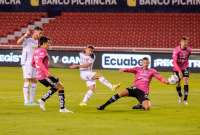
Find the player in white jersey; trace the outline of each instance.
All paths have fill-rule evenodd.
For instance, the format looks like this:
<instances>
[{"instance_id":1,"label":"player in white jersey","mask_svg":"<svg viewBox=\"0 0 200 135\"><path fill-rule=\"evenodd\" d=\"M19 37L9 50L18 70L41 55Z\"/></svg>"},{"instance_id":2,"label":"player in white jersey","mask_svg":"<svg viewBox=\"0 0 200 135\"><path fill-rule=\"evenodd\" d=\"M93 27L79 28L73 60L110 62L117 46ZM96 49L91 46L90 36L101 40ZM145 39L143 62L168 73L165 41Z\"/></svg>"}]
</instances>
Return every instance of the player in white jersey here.
<instances>
[{"instance_id":1,"label":"player in white jersey","mask_svg":"<svg viewBox=\"0 0 200 135\"><path fill-rule=\"evenodd\" d=\"M88 90L85 95L81 103L80 102L80 106L86 106L88 101L93 94L95 90L96 86L96 80L99 80L99 82L106 86L111 90L113 91L119 88L120 84L113 85L101 75L100 75L97 73L92 71L94 62L95 62L95 56L93 52L94 51L94 47L92 46L87 46L84 51L80 53L80 64L78 65L72 65L68 67L72 69L77 68L81 69L80 70L80 75L81 79L86 81L86 84L88 88Z\"/></svg>"},{"instance_id":2,"label":"player in white jersey","mask_svg":"<svg viewBox=\"0 0 200 135\"><path fill-rule=\"evenodd\" d=\"M35 27L32 34L31 33L29 30L21 37L18 39L17 44L22 45L23 49L22 48L21 64L23 72L24 84L23 89L24 101L24 105L36 105L35 101L35 97L36 85L37 82L35 78L36 78L36 69L32 67L32 58L34 50L38 45L38 40L42 34L43 29L39 27Z\"/></svg>"}]
</instances>

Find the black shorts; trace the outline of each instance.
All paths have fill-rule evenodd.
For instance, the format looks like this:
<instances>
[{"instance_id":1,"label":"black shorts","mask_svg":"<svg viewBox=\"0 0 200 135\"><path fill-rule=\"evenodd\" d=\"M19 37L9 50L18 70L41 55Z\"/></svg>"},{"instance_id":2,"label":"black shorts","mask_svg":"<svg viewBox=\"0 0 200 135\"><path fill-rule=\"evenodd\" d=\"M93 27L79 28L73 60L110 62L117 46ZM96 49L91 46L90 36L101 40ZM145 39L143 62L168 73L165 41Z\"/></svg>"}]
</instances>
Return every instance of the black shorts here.
<instances>
[{"instance_id":1,"label":"black shorts","mask_svg":"<svg viewBox=\"0 0 200 135\"><path fill-rule=\"evenodd\" d=\"M146 94L141 90L135 87L131 86L132 87L125 88L128 90L129 94L129 96L137 98L137 100L141 103L146 100L149 100L148 95L149 94Z\"/></svg>"},{"instance_id":2,"label":"black shorts","mask_svg":"<svg viewBox=\"0 0 200 135\"><path fill-rule=\"evenodd\" d=\"M49 87L49 86L53 88L56 88L59 81L59 79L53 76L51 76L42 80L39 80L40 83L47 87Z\"/></svg>"},{"instance_id":3,"label":"black shorts","mask_svg":"<svg viewBox=\"0 0 200 135\"><path fill-rule=\"evenodd\" d=\"M182 70L183 77L189 77L189 68L184 69L186 70ZM176 71L174 72L180 79L179 75L180 74Z\"/></svg>"}]
</instances>

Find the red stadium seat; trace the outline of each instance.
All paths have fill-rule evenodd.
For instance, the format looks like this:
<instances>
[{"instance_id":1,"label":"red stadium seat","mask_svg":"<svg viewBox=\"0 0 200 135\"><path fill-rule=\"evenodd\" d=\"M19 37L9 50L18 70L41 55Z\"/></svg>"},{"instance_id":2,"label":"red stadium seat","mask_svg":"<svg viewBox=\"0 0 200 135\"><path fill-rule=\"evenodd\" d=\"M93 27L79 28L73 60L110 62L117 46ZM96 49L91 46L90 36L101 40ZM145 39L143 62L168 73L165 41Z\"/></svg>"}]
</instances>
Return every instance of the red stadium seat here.
<instances>
[{"instance_id":1,"label":"red stadium seat","mask_svg":"<svg viewBox=\"0 0 200 135\"><path fill-rule=\"evenodd\" d=\"M63 14L50 23L45 25L44 29L47 35L54 41L54 45L63 45L84 46L87 44L93 44L99 47L126 47L159 48L171 48L175 46L178 42L181 36L186 35L191 38L191 43L193 48L200 48L200 40L198 37L200 34L200 14L173 13L136 13L138 14L130 13L68 13L63 13Z\"/></svg>"}]
</instances>

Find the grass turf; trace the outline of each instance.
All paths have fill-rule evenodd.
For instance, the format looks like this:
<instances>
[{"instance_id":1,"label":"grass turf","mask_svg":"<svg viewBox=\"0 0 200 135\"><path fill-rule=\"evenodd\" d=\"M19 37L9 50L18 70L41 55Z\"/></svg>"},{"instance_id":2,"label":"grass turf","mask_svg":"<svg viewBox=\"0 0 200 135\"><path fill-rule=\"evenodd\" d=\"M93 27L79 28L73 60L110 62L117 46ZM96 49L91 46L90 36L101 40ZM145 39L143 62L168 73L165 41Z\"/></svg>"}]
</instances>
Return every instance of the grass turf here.
<instances>
[{"instance_id":1,"label":"grass turf","mask_svg":"<svg viewBox=\"0 0 200 135\"><path fill-rule=\"evenodd\" d=\"M105 111L97 111L96 107L104 102L114 94L105 87L98 83L97 84L97 90L95 94L91 99L87 107L80 107L78 105L86 91L86 87L84 82L80 80L78 70L58 69L51 69L52 73L61 79L65 87L67 106L76 113L72 114L62 114L58 112L58 99L57 94L47 101L46 108L47 106L47 111L43 112L37 107L25 107L23 104L22 87L23 83L22 76L22 72L20 67L0 67L1 86L0 97L0 135L35 135L39 134L44 135L118 135L170 135L168 134L177 135L200 135L200 109L199 100L200 94L199 90L200 74L191 74L190 84L189 105L187 106L177 104L177 94L175 90L175 86L168 86L160 83L154 79L151 86L151 92L150 97L153 106L150 111L146 112L139 110L132 110L131 107L138 102L132 98L123 98L111 105L107 107ZM122 90L131 84L132 80L132 75L127 73L120 73L116 71L101 70L102 74L109 80L114 83L121 82L122 85L119 91ZM37 99L48 90L40 84L39 84L37 90ZM166 78L171 73L162 73Z\"/></svg>"}]
</instances>

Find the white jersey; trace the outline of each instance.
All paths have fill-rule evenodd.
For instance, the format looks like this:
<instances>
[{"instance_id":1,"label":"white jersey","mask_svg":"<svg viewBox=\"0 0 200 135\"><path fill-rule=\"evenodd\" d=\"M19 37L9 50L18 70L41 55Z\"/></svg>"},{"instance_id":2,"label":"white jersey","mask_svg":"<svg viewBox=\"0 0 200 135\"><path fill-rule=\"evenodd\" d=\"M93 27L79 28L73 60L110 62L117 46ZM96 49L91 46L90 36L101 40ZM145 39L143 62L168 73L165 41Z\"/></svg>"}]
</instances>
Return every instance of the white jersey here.
<instances>
[{"instance_id":1,"label":"white jersey","mask_svg":"<svg viewBox=\"0 0 200 135\"><path fill-rule=\"evenodd\" d=\"M88 67L86 68L80 68L80 71L92 71L93 66L95 59L95 55L93 59L91 56L89 56L85 55L82 51L79 55L80 55L80 65L83 65L88 63L92 64Z\"/></svg>"},{"instance_id":2,"label":"white jersey","mask_svg":"<svg viewBox=\"0 0 200 135\"><path fill-rule=\"evenodd\" d=\"M23 49L22 49L21 64L21 65L30 64L32 63L32 58L34 50L38 45L38 40L34 40L33 38L28 38L26 39L25 39L22 45Z\"/></svg>"}]
</instances>

